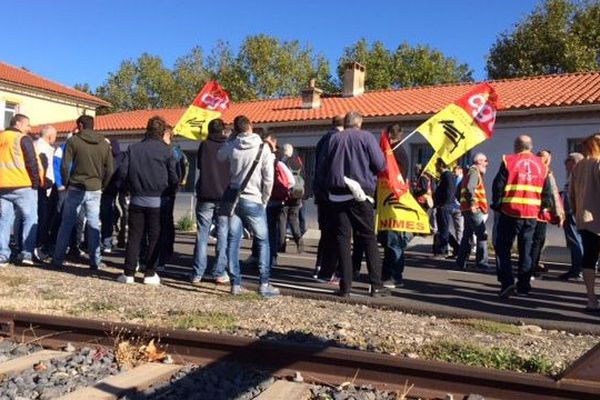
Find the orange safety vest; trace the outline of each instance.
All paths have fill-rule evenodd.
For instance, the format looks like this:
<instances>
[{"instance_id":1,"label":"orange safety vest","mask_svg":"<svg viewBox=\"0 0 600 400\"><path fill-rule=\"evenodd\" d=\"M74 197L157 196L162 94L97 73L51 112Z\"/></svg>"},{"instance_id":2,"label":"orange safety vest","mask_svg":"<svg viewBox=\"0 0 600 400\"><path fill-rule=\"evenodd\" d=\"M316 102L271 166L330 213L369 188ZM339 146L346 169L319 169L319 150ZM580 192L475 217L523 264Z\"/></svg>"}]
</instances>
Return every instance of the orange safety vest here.
<instances>
[{"instance_id":1,"label":"orange safety vest","mask_svg":"<svg viewBox=\"0 0 600 400\"><path fill-rule=\"evenodd\" d=\"M486 196L485 188L483 182L481 174L475 167L470 167L475 169L479 176L479 181L475 190L473 198L476 206L480 209L482 213L488 213L488 204ZM464 176L461 183L460 200L460 210L464 212L465 211L470 211L471 206L466 196L467 192L468 177Z\"/></svg>"},{"instance_id":2,"label":"orange safety vest","mask_svg":"<svg viewBox=\"0 0 600 400\"><path fill-rule=\"evenodd\" d=\"M19 132L11 130L0 132L0 188L13 189L31 187L32 185L31 179L27 170L23 153L21 147L21 140L25 135ZM36 153L37 162L40 176L40 184L44 184L43 170L41 162Z\"/></svg>"},{"instance_id":3,"label":"orange safety vest","mask_svg":"<svg viewBox=\"0 0 600 400\"><path fill-rule=\"evenodd\" d=\"M537 218L540 212L541 204L541 195L548 170L539 157L528 152L508 155L503 157L506 168L508 171L508 178L501 201L501 212L506 215L518 218L531 219Z\"/></svg>"}]
</instances>

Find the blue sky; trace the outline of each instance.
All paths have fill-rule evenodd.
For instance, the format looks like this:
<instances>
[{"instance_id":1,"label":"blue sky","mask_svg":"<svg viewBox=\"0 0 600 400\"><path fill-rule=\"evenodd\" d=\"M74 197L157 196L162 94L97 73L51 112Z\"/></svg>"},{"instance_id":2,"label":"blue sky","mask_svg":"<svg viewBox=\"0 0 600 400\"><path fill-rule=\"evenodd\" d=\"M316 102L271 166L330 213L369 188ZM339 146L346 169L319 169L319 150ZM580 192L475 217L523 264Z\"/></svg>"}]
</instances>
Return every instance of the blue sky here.
<instances>
[{"instance_id":1,"label":"blue sky","mask_svg":"<svg viewBox=\"0 0 600 400\"><path fill-rule=\"evenodd\" d=\"M2 20L4 35L0 60L16 66L23 66L47 78L69 85L86 82L94 88L105 81L109 73L117 69L122 60L137 57L144 52L159 55L168 66L198 44L208 53L219 39L228 41L235 49L247 35L263 33L287 40L297 39L324 54L330 60L332 72L344 47L363 37L371 41L380 40L389 48L394 49L404 41L413 44L426 44L471 65L477 80L485 79L485 57L498 34L510 29L535 8L538 0L476 0L366 1L346 0L342 1L316 0L293 1L273 0L237 1L211 1L157 0L153 1L127 0L50 1L31 0L12 2L10 11Z\"/></svg>"}]
</instances>

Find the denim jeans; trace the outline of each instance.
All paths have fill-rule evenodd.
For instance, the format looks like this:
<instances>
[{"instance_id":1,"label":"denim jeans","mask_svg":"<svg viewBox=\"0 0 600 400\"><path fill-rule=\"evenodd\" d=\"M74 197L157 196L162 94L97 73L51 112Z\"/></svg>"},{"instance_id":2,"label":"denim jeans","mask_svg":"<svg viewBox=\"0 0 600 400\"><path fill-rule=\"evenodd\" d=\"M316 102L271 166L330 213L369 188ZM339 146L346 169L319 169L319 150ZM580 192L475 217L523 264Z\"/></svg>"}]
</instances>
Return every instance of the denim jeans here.
<instances>
[{"instance_id":1,"label":"denim jeans","mask_svg":"<svg viewBox=\"0 0 600 400\"><path fill-rule=\"evenodd\" d=\"M502 290L515 283L514 282L511 260L511 249L515 238L517 237L519 258L517 290L527 292L531 289L530 280L532 273L532 265L531 250L533 241L533 237L537 221L536 219L525 219L510 217L500 213L497 228L497 234L496 251L499 264L497 269L498 279L502 286Z\"/></svg>"},{"instance_id":2,"label":"denim jeans","mask_svg":"<svg viewBox=\"0 0 600 400\"><path fill-rule=\"evenodd\" d=\"M580 275L582 270L583 250L582 238L576 227L575 216L571 209L567 199L565 198L564 208L565 206L565 221L563 225L567 247L569 248L571 255L571 266L569 270L570 273Z\"/></svg>"},{"instance_id":3,"label":"denim jeans","mask_svg":"<svg viewBox=\"0 0 600 400\"><path fill-rule=\"evenodd\" d=\"M212 221L218 209L218 203L214 202L204 202L198 201L196 208L197 231L196 240L194 251L193 278L202 278L207 268L207 247ZM213 276L218 277L224 275L227 264L227 249L228 217L220 215L217 219L216 263L213 269Z\"/></svg>"},{"instance_id":4,"label":"denim jeans","mask_svg":"<svg viewBox=\"0 0 600 400\"><path fill-rule=\"evenodd\" d=\"M403 273L405 265L405 249L413 236L412 233L392 231L383 231L378 234L379 241L382 245L384 250L384 255L382 267L382 280L385 281L392 279L397 283L403 282Z\"/></svg>"},{"instance_id":5,"label":"denim jeans","mask_svg":"<svg viewBox=\"0 0 600 400\"><path fill-rule=\"evenodd\" d=\"M252 232L254 236L254 242L258 248L258 265L261 285L269 283L270 273L270 251L269 247L266 209L264 205L241 198L240 199L234 215L229 219L228 246L228 258L229 272L232 278L232 285L241 285L241 276L239 260L240 246L243 230L243 225L247 226Z\"/></svg>"},{"instance_id":6,"label":"denim jeans","mask_svg":"<svg viewBox=\"0 0 600 400\"><path fill-rule=\"evenodd\" d=\"M20 244L21 252L21 257L31 259L36 244L37 236L37 226L38 216L37 211L38 205L37 194L37 190L30 188L24 188L12 190L0 190L0 261L9 261L11 253L9 245L12 226L15 219L15 215L21 218L22 224L17 223L15 226L21 226L20 236L15 239Z\"/></svg>"},{"instance_id":7,"label":"denim jeans","mask_svg":"<svg viewBox=\"0 0 600 400\"><path fill-rule=\"evenodd\" d=\"M57 266L62 266L73 228L78 218L78 214L82 209L87 220L87 240L91 267L96 267L101 263L100 250L100 227L99 220L101 191L87 191L73 187L67 188L67 194L63 208L62 219L58 234L57 241L52 263Z\"/></svg>"},{"instance_id":8,"label":"denim jeans","mask_svg":"<svg viewBox=\"0 0 600 400\"><path fill-rule=\"evenodd\" d=\"M480 212L474 213L470 211L466 211L463 213L464 217L465 227L457 257L456 266L464 270L471 251L471 240L473 235L475 235L477 239L476 250L476 268L488 268L488 253L486 225L486 215Z\"/></svg>"}]
</instances>

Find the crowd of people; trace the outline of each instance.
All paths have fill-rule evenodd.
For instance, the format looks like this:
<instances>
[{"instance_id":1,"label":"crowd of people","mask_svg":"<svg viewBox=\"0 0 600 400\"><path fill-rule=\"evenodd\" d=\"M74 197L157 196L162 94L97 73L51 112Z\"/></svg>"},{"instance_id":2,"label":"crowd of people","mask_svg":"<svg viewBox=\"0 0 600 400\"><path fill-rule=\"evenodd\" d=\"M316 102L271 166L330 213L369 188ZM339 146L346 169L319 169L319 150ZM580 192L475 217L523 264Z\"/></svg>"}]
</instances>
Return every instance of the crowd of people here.
<instances>
[{"instance_id":1,"label":"crowd of people","mask_svg":"<svg viewBox=\"0 0 600 400\"><path fill-rule=\"evenodd\" d=\"M62 145L56 146L57 130L49 124L32 135L28 117L17 113L0 136L0 268L11 262L27 265L45 261L53 268L62 268L68 254L81 255L80 244L85 241L91 270L103 268L102 253L111 253L116 235L117 246L126 248L122 274L116 280L126 284L134 284L136 271L143 271L145 284L160 285L160 273L173 254L174 232L173 215L176 192L187 180L188 159L172 141L173 129L158 115L148 120L144 139L122 151L118 142L94 131L94 118L84 115L78 118L72 134ZM505 155L491 187L491 198L487 195L484 180L488 164L486 154L476 153L466 168L436 159L436 174L429 174L418 164L408 182L409 159L402 145L403 129L396 122L385 129L399 171L420 206L428 213L433 237L433 257L455 259L457 269L465 269L475 248L474 269L492 272L488 254L488 215L493 211L492 245L495 251L495 268L500 286L499 295L503 300L513 295L529 296L533 276L545 267L539 262L549 223L562 227L571 253L571 268L559 280L584 280L588 295L588 311L600 311L594 288L595 270L600 250L600 206L595 197L600 191L600 133L583 140L582 153L570 153L565 161L568 179L561 191L552 172L552 154L548 149L535 152L531 138L523 134L515 139L513 154ZM279 290L270 283L271 269L277 265L277 254L288 251L288 229L298 254L304 251L302 212L307 193L303 162L290 144L279 145L275 134L257 134L247 116L237 116L230 129L220 118L209 122L207 139L199 143L197 162L196 209L197 232L190 283L197 284L209 276L219 284L231 285L231 295L241 294L240 249L243 232L247 228L253 240L251 260L259 270L259 292L264 297L278 296ZM362 128L362 117L357 111L333 118L332 127L316 144L314 178L310 183L317 207L320 236L313 278L339 286L339 296L348 297L365 256L371 297L389 296L391 288L402 287L406 248L414 234L389 230L375 232L376 179L387 169L385 157L375 136ZM214 265L208 268L207 247L212 230L216 236ZM518 267L515 278L510 256L517 239Z\"/></svg>"}]
</instances>

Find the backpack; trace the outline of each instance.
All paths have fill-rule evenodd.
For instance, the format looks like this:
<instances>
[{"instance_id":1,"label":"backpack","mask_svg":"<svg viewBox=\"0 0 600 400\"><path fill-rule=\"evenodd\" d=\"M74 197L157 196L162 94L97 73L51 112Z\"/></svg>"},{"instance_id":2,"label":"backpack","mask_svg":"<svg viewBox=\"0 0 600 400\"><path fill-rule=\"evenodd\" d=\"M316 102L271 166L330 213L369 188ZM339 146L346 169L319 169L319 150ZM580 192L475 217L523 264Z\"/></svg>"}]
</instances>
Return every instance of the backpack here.
<instances>
[{"instance_id":1,"label":"backpack","mask_svg":"<svg viewBox=\"0 0 600 400\"><path fill-rule=\"evenodd\" d=\"M284 202L289 199L290 194L289 183L288 177L284 169L285 167L279 161L275 161L275 171L274 182L272 190L270 199L274 201L279 201Z\"/></svg>"}]
</instances>

